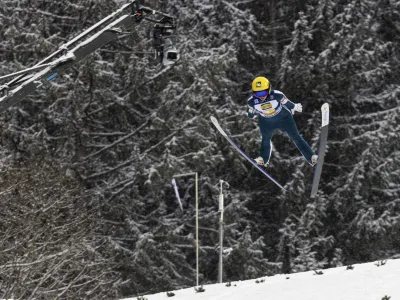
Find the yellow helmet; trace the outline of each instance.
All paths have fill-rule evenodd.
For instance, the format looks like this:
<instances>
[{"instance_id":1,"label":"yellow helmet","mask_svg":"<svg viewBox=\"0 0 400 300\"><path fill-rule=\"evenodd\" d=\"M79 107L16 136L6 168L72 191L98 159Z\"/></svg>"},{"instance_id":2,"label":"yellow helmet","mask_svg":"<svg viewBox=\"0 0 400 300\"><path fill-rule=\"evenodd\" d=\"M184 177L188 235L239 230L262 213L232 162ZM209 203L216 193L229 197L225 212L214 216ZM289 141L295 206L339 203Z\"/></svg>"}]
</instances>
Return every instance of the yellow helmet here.
<instances>
[{"instance_id":1,"label":"yellow helmet","mask_svg":"<svg viewBox=\"0 0 400 300\"><path fill-rule=\"evenodd\" d=\"M265 77L257 77L253 80L252 85L252 91L255 92L261 91L268 90L268 92L271 92L271 86L269 80Z\"/></svg>"}]
</instances>

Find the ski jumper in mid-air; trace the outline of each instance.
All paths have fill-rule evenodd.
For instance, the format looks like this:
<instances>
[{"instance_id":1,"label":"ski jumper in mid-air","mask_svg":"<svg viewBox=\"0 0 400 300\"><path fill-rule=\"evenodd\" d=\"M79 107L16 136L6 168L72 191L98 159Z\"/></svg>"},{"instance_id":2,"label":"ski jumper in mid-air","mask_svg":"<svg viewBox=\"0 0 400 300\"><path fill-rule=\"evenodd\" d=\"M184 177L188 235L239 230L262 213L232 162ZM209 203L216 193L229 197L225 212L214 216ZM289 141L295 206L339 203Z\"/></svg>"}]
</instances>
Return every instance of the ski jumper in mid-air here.
<instances>
[{"instance_id":1,"label":"ski jumper in mid-air","mask_svg":"<svg viewBox=\"0 0 400 300\"><path fill-rule=\"evenodd\" d=\"M259 127L262 135L262 139L260 155L254 160L260 165L267 166L270 159L272 148L271 138L275 130L279 129L287 133L291 139L311 166L314 166L317 162L318 157L312 150L308 144L299 133L292 114L296 111L302 113L302 105L299 103L293 103L280 91L271 89L271 85L268 79L264 77L256 77L252 83L252 88L253 94L247 101L248 107L247 114L250 119L258 118Z\"/></svg>"}]
</instances>

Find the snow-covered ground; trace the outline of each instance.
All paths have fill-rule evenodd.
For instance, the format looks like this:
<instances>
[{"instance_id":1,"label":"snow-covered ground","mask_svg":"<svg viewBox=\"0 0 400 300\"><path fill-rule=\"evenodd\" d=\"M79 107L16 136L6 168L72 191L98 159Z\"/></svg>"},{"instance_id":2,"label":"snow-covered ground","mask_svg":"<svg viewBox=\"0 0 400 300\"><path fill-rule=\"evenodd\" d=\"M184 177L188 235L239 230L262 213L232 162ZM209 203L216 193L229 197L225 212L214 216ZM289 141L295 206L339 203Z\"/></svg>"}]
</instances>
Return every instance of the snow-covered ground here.
<instances>
[{"instance_id":1,"label":"snow-covered ground","mask_svg":"<svg viewBox=\"0 0 400 300\"><path fill-rule=\"evenodd\" d=\"M315 300L319 299L330 300L380 300L385 299L396 300L400 300L400 259L383 261L383 266L381 261L370 263L353 265L354 269L348 271L346 267L341 267L322 270L323 274L318 275L313 271L287 275L277 275L258 279L259 283L256 283L256 279L236 282L232 282L231 286L227 288L226 283L209 285L204 286L205 292L197 293L191 288L173 291L176 296L168 297L166 292L152 295L146 295L141 299L156 300L166 299L179 300L188 299L193 300L198 299L217 300L221 299L238 300L263 300L267 299L280 300ZM137 300L137 297L129 299Z\"/></svg>"}]
</instances>

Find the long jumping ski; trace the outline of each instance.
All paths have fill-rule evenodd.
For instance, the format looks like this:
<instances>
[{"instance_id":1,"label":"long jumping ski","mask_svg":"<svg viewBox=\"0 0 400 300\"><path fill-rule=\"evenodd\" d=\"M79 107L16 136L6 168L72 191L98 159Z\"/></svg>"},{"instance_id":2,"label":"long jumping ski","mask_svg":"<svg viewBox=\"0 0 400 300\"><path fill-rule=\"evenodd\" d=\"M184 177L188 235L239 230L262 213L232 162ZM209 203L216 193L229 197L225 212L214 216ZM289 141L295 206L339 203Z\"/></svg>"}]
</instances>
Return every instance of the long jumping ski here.
<instances>
[{"instance_id":1,"label":"long jumping ski","mask_svg":"<svg viewBox=\"0 0 400 300\"><path fill-rule=\"evenodd\" d=\"M261 172L266 176L273 182L283 190L286 191L286 189L279 183L264 169L259 165L241 149L225 132L221 127L215 117L211 116L211 120L213 124L217 129L233 147L235 149L246 159Z\"/></svg>"},{"instance_id":2,"label":"long jumping ski","mask_svg":"<svg viewBox=\"0 0 400 300\"><path fill-rule=\"evenodd\" d=\"M322 118L322 124L319 142L318 157L317 163L315 167L311 192L311 197L315 196L318 190L319 183L321 175L323 163L324 163L325 152L327 143L328 132L329 118L329 105L328 103L324 103L321 108Z\"/></svg>"}]
</instances>

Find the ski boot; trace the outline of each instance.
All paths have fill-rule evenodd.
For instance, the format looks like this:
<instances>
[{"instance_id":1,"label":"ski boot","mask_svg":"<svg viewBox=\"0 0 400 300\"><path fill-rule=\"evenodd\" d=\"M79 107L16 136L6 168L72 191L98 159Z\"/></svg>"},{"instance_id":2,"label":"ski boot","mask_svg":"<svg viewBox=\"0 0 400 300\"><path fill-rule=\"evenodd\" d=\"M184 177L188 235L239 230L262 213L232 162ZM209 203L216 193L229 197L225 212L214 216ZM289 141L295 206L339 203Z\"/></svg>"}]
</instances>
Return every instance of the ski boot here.
<instances>
[{"instance_id":1,"label":"ski boot","mask_svg":"<svg viewBox=\"0 0 400 300\"><path fill-rule=\"evenodd\" d=\"M311 165L314 167L316 164L318 160L318 155L313 155L311 158Z\"/></svg>"},{"instance_id":2,"label":"ski boot","mask_svg":"<svg viewBox=\"0 0 400 300\"><path fill-rule=\"evenodd\" d=\"M266 167L268 166L268 163L264 163L264 161L262 157L260 156L254 159L254 160L258 165Z\"/></svg>"}]
</instances>

